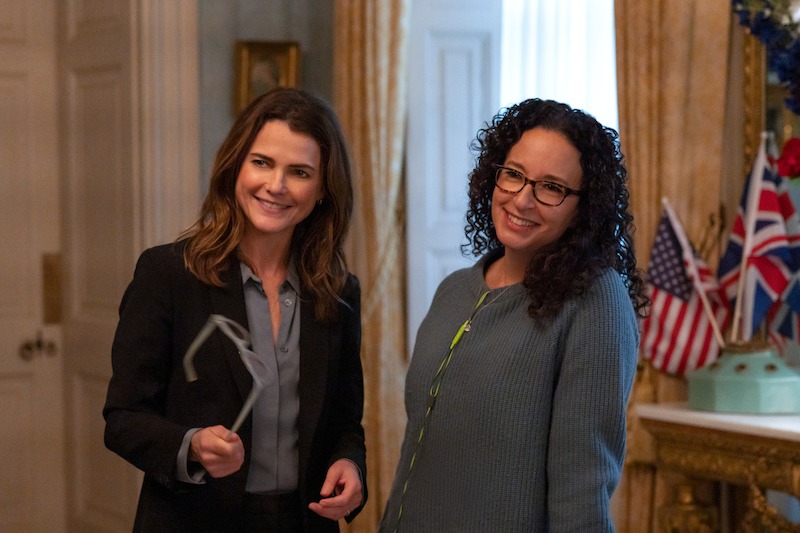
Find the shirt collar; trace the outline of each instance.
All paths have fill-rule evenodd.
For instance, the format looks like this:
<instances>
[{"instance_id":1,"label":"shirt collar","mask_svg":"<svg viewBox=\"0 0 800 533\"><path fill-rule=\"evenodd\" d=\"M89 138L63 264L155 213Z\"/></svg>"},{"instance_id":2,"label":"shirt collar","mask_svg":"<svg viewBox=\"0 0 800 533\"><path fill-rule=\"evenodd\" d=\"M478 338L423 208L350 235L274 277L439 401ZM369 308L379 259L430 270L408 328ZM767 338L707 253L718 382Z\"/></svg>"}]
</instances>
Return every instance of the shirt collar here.
<instances>
[{"instance_id":1,"label":"shirt collar","mask_svg":"<svg viewBox=\"0 0 800 533\"><path fill-rule=\"evenodd\" d=\"M299 277L294 262L290 259L287 271L286 283L287 282L293 291L299 294L299 286L300 288ZM260 278L256 276L248 265L244 262L240 260L240 268L243 285L244 284L251 279L260 285L262 283Z\"/></svg>"}]
</instances>

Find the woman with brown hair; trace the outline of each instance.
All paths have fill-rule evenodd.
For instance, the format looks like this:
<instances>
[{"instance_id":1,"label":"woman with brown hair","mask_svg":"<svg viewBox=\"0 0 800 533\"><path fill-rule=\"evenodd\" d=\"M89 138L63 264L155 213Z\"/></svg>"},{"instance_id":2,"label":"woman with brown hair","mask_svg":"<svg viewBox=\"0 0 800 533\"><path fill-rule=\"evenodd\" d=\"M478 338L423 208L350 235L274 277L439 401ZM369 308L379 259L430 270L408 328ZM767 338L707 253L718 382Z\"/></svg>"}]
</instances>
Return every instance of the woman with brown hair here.
<instances>
[{"instance_id":1,"label":"woman with brown hair","mask_svg":"<svg viewBox=\"0 0 800 533\"><path fill-rule=\"evenodd\" d=\"M198 219L177 242L144 251L120 305L120 319L112 350L113 373L104 410L106 446L145 472L134 531L338 531L338 518L353 519L366 501L362 371L360 361L360 291L357 279L347 272L342 247L351 215L353 199L349 154L336 115L325 102L301 90L280 87L255 100L239 116L217 154L208 191Z\"/></svg>"}]
</instances>

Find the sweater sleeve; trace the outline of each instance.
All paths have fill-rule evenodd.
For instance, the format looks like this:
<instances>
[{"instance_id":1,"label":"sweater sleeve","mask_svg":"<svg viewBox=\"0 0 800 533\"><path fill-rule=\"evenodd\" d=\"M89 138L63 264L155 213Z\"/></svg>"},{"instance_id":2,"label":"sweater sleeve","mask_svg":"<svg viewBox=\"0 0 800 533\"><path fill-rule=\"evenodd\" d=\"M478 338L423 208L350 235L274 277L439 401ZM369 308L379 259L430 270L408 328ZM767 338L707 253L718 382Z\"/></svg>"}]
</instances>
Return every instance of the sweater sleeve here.
<instances>
[{"instance_id":1,"label":"sweater sleeve","mask_svg":"<svg viewBox=\"0 0 800 533\"><path fill-rule=\"evenodd\" d=\"M625 417L627 404L635 372L639 339L635 314L624 286L616 272L606 272L585 297L566 312L561 366L554 392L548 453L548 496L549 520L552 532L573 531L614 531L610 510L610 499L620 477L625 453Z\"/></svg>"}]
</instances>

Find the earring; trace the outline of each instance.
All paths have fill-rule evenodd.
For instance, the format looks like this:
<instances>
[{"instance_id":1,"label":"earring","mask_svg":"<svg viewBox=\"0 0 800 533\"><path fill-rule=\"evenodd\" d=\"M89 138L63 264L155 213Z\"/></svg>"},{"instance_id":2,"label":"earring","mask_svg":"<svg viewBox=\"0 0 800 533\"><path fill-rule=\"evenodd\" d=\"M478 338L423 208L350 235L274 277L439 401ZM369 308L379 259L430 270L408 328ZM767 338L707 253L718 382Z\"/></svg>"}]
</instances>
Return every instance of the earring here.
<instances>
[{"instance_id":1,"label":"earring","mask_svg":"<svg viewBox=\"0 0 800 533\"><path fill-rule=\"evenodd\" d=\"M322 199L318 199L316 203L318 204L316 205L322 205L323 200Z\"/></svg>"}]
</instances>

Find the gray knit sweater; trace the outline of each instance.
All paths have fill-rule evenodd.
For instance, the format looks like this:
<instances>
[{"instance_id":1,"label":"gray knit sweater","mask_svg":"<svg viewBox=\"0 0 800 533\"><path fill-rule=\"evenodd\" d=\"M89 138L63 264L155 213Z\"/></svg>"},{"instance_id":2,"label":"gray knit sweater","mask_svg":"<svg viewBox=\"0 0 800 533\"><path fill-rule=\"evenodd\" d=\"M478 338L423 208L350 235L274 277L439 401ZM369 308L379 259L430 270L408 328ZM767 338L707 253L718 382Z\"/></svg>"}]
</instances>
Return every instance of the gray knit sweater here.
<instances>
[{"instance_id":1,"label":"gray knit sweater","mask_svg":"<svg viewBox=\"0 0 800 533\"><path fill-rule=\"evenodd\" d=\"M633 307L619 274L610 269L598 278L586 295L568 302L553 322L540 326L527 316L528 298L521 284L492 290L456 346L410 473L399 532L613 532L609 501L620 477L625 448L625 411L637 363L638 327ZM457 330L471 314L481 294L488 289L483 278L485 258L472 267L455 272L440 284L428 313L420 327L406 381L405 400L408 422L394 484L381 523L380 532L395 531L403 488L425 414L430 386Z\"/></svg>"}]
</instances>

